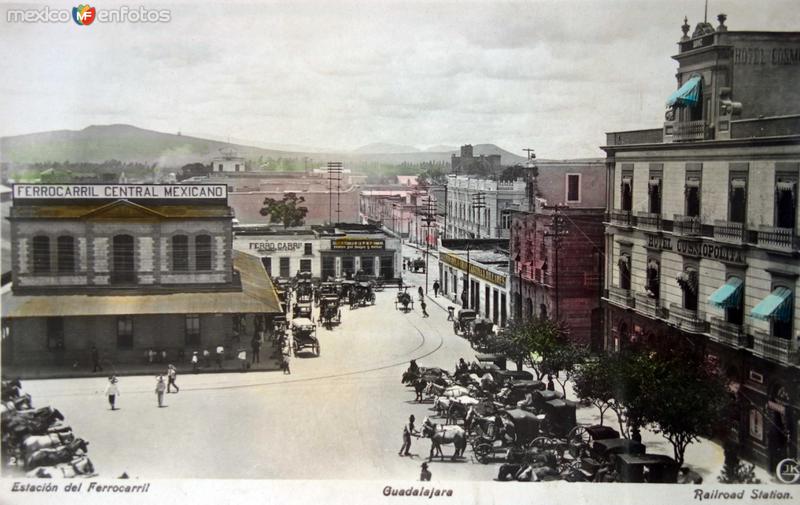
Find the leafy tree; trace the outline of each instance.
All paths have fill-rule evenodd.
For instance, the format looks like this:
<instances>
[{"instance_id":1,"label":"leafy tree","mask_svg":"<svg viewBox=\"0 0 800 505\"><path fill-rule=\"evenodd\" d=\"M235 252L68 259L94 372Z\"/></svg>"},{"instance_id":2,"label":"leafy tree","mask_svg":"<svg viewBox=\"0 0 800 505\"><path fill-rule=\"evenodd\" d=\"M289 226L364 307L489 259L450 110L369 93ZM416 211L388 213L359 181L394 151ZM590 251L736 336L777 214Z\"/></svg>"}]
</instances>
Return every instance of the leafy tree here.
<instances>
[{"instance_id":1,"label":"leafy tree","mask_svg":"<svg viewBox=\"0 0 800 505\"><path fill-rule=\"evenodd\" d=\"M604 425L604 415L615 403L612 374L614 373L615 357L605 354L601 354L597 358L588 360L578 367L573 376L573 388L578 398L583 401L587 401L599 409L600 413L600 425Z\"/></svg>"},{"instance_id":2,"label":"leafy tree","mask_svg":"<svg viewBox=\"0 0 800 505\"><path fill-rule=\"evenodd\" d=\"M616 414L621 432L625 438L639 439L639 431L649 423L648 414L652 399L648 395L662 370L660 362L655 360L655 355L642 352L629 352L619 354L611 367L612 374L611 379L612 390L615 401L610 404L611 409Z\"/></svg>"},{"instance_id":3,"label":"leafy tree","mask_svg":"<svg viewBox=\"0 0 800 505\"><path fill-rule=\"evenodd\" d=\"M298 196L292 192L287 192L281 200L276 200L272 198L265 198L260 213L263 216L269 216L271 222L281 222L285 227L302 226L308 211L306 207L299 205L305 202L304 196Z\"/></svg>"},{"instance_id":4,"label":"leafy tree","mask_svg":"<svg viewBox=\"0 0 800 505\"><path fill-rule=\"evenodd\" d=\"M531 318L519 321L513 321L505 333L512 342L514 347L522 351L521 360L536 373L539 380L547 373L543 367L545 357L552 353L558 344L558 340L565 334L565 329L557 323L548 319Z\"/></svg>"},{"instance_id":5,"label":"leafy tree","mask_svg":"<svg viewBox=\"0 0 800 505\"><path fill-rule=\"evenodd\" d=\"M570 342L560 341L547 354L543 356L541 368L544 372L554 377L561 387L563 395L566 399L566 385L573 377L581 364L585 362L588 356L588 352L585 347L576 345Z\"/></svg>"}]
</instances>

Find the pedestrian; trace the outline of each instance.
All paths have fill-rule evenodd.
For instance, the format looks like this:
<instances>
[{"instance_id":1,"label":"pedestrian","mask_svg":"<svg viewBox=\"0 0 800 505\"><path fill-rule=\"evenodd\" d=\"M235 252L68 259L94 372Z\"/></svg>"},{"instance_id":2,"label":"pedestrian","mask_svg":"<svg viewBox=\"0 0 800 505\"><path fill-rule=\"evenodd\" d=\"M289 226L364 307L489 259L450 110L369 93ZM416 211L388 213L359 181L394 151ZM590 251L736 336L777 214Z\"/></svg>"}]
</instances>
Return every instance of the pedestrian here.
<instances>
[{"instance_id":1,"label":"pedestrian","mask_svg":"<svg viewBox=\"0 0 800 505\"><path fill-rule=\"evenodd\" d=\"M555 387L552 376L548 374L547 390L550 391L555 391Z\"/></svg>"},{"instance_id":2,"label":"pedestrian","mask_svg":"<svg viewBox=\"0 0 800 505\"><path fill-rule=\"evenodd\" d=\"M206 347L203 351L203 363L204 361L203 367L207 369L210 365L210 351Z\"/></svg>"},{"instance_id":3,"label":"pedestrian","mask_svg":"<svg viewBox=\"0 0 800 505\"><path fill-rule=\"evenodd\" d=\"M216 365L217 363L219 369L222 369L222 363L224 355L224 348L221 344L216 347Z\"/></svg>"},{"instance_id":4,"label":"pedestrian","mask_svg":"<svg viewBox=\"0 0 800 505\"><path fill-rule=\"evenodd\" d=\"M175 392L176 394L179 392L179 388L176 383L177 371L174 365L170 364L168 366L167 374L168 376L167 393L171 393L171 387L174 386L176 390Z\"/></svg>"},{"instance_id":5,"label":"pedestrian","mask_svg":"<svg viewBox=\"0 0 800 505\"><path fill-rule=\"evenodd\" d=\"M452 306L448 306L447 308L448 314L447 321L454 321L455 308Z\"/></svg>"},{"instance_id":6,"label":"pedestrian","mask_svg":"<svg viewBox=\"0 0 800 505\"><path fill-rule=\"evenodd\" d=\"M283 374L291 374L290 367L290 359L288 354L286 354L282 353L281 367L283 371Z\"/></svg>"},{"instance_id":7,"label":"pedestrian","mask_svg":"<svg viewBox=\"0 0 800 505\"><path fill-rule=\"evenodd\" d=\"M103 371L103 368L100 366L99 353L98 349L93 345L91 349L91 357L93 364L93 373L98 371Z\"/></svg>"},{"instance_id":8,"label":"pedestrian","mask_svg":"<svg viewBox=\"0 0 800 505\"><path fill-rule=\"evenodd\" d=\"M157 396L158 406L159 408L164 407L163 401L164 399L164 395L166 388L163 377L162 375L157 376L157 381L156 385L155 392Z\"/></svg>"},{"instance_id":9,"label":"pedestrian","mask_svg":"<svg viewBox=\"0 0 800 505\"><path fill-rule=\"evenodd\" d=\"M120 395L120 393L117 385L118 379L114 376L110 376L105 390L105 394L107 397L112 411L116 410L115 403L116 397Z\"/></svg>"},{"instance_id":10,"label":"pedestrian","mask_svg":"<svg viewBox=\"0 0 800 505\"><path fill-rule=\"evenodd\" d=\"M240 362L241 370L242 372L246 372L247 368L247 360L246 351L243 347L238 350L238 354L237 357Z\"/></svg>"},{"instance_id":11,"label":"pedestrian","mask_svg":"<svg viewBox=\"0 0 800 505\"><path fill-rule=\"evenodd\" d=\"M438 292L440 288L440 285L438 281L434 281L433 286L434 296L437 297L438 297Z\"/></svg>"},{"instance_id":12,"label":"pedestrian","mask_svg":"<svg viewBox=\"0 0 800 505\"><path fill-rule=\"evenodd\" d=\"M424 292L422 286L419 286L418 289L418 293L420 301L423 301L424 297Z\"/></svg>"},{"instance_id":13,"label":"pedestrian","mask_svg":"<svg viewBox=\"0 0 800 505\"><path fill-rule=\"evenodd\" d=\"M191 360L193 371L196 375L198 372L199 360L197 351L194 351Z\"/></svg>"},{"instance_id":14,"label":"pedestrian","mask_svg":"<svg viewBox=\"0 0 800 505\"><path fill-rule=\"evenodd\" d=\"M260 363L260 356L261 340L255 335L252 342L252 363Z\"/></svg>"},{"instance_id":15,"label":"pedestrian","mask_svg":"<svg viewBox=\"0 0 800 505\"><path fill-rule=\"evenodd\" d=\"M161 353L161 362L166 362L167 360L167 352L166 350L162 350Z\"/></svg>"},{"instance_id":16,"label":"pedestrian","mask_svg":"<svg viewBox=\"0 0 800 505\"><path fill-rule=\"evenodd\" d=\"M424 300L421 300L420 305L421 310L423 315L422 317L425 318L429 317L429 315L426 310L427 306L427 305Z\"/></svg>"},{"instance_id":17,"label":"pedestrian","mask_svg":"<svg viewBox=\"0 0 800 505\"><path fill-rule=\"evenodd\" d=\"M421 465L420 481L430 481L432 476L431 472L428 470L428 466L426 462L423 462Z\"/></svg>"},{"instance_id":18,"label":"pedestrian","mask_svg":"<svg viewBox=\"0 0 800 505\"><path fill-rule=\"evenodd\" d=\"M403 444L398 454L400 456L410 456L409 452L411 445L411 435L418 436L418 432L414 426L415 418L414 414L409 417L409 422L404 426L403 433Z\"/></svg>"},{"instance_id":19,"label":"pedestrian","mask_svg":"<svg viewBox=\"0 0 800 505\"><path fill-rule=\"evenodd\" d=\"M403 271L406 271L407 267L407 263L406 259L403 259L403 264L402 262L403 267Z\"/></svg>"}]
</instances>

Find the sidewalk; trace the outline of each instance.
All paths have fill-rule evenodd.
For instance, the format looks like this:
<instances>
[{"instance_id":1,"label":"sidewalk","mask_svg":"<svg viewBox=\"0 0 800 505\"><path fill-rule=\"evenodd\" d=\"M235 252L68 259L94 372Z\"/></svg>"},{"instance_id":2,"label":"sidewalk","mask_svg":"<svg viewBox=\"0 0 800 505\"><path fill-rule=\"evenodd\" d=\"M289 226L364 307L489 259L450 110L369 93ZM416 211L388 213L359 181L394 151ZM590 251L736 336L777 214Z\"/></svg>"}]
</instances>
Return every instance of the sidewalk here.
<instances>
[{"instance_id":1,"label":"sidewalk","mask_svg":"<svg viewBox=\"0 0 800 505\"><path fill-rule=\"evenodd\" d=\"M112 375L121 376L133 376L165 374L169 362L157 363L144 363L116 364L101 360L102 371L92 372L91 364L81 363L78 367L49 365L24 367L2 366L2 377L7 378L19 378L25 380L97 377L104 377ZM280 370L280 350L269 345L261 348L259 363L252 364L248 372L263 372ZM212 355L209 367L203 368L203 360L201 355L198 374L241 372L241 365L238 359L224 359L222 368L218 368ZM176 368L179 374L194 374L191 363L171 362ZM248 363L252 358L248 348Z\"/></svg>"}]
</instances>

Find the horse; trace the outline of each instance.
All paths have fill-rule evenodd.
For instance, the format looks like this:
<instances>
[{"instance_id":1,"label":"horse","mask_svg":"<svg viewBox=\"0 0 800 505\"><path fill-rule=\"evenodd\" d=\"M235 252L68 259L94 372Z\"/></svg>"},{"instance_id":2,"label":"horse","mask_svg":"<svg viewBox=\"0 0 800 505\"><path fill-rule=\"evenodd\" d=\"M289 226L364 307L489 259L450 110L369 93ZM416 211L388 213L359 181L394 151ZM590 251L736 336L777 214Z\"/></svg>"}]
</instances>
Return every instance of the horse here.
<instances>
[{"instance_id":1,"label":"horse","mask_svg":"<svg viewBox=\"0 0 800 505\"><path fill-rule=\"evenodd\" d=\"M451 401L447 413L447 417L446 424L458 424L458 419L465 420L469 409L480 401L470 396L461 396Z\"/></svg>"},{"instance_id":2,"label":"horse","mask_svg":"<svg viewBox=\"0 0 800 505\"><path fill-rule=\"evenodd\" d=\"M437 452L442 460L444 458L441 445L446 444L453 444L455 449L451 459L454 461L458 458L462 457L467 445L467 438L464 429L458 426L443 426L433 423L427 418L423 421L421 433L423 438L431 438L431 447L428 461L432 461L435 452Z\"/></svg>"},{"instance_id":3,"label":"horse","mask_svg":"<svg viewBox=\"0 0 800 505\"><path fill-rule=\"evenodd\" d=\"M52 466L41 466L33 470L26 473L26 477L33 478L64 478L87 477L91 477L95 475L94 469L93 465L87 456L83 455L68 462L59 464Z\"/></svg>"},{"instance_id":4,"label":"horse","mask_svg":"<svg viewBox=\"0 0 800 505\"><path fill-rule=\"evenodd\" d=\"M63 433L53 433L42 435L32 435L27 437L23 440L22 447L25 454L31 454L41 449L55 447L72 442L74 439L74 434L70 431Z\"/></svg>"},{"instance_id":5,"label":"horse","mask_svg":"<svg viewBox=\"0 0 800 505\"><path fill-rule=\"evenodd\" d=\"M82 439L78 438L67 444L52 448L44 448L26 456L24 466L26 470L41 466L50 466L71 461L76 455L82 455L86 453L88 442Z\"/></svg>"}]
</instances>

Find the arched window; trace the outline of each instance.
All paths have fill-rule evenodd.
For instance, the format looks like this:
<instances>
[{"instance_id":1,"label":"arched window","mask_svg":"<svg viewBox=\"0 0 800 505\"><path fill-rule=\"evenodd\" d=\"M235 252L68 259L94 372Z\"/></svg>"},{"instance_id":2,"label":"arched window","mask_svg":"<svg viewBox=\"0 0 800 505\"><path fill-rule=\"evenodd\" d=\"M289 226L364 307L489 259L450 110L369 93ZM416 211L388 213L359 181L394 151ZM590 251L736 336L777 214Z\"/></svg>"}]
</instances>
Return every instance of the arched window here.
<instances>
[{"instance_id":1,"label":"arched window","mask_svg":"<svg viewBox=\"0 0 800 505\"><path fill-rule=\"evenodd\" d=\"M645 288L648 295L653 298L658 299L660 298L660 266L658 260L652 258L648 260L646 274L647 275Z\"/></svg>"},{"instance_id":2,"label":"arched window","mask_svg":"<svg viewBox=\"0 0 800 505\"><path fill-rule=\"evenodd\" d=\"M46 236L35 236L33 239L33 273L48 273L51 271L50 258L50 239Z\"/></svg>"},{"instance_id":3,"label":"arched window","mask_svg":"<svg viewBox=\"0 0 800 505\"><path fill-rule=\"evenodd\" d=\"M619 275L619 288L629 290L631 287L631 257L629 253L622 253L618 261Z\"/></svg>"},{"instance_id":4,"label":"arched window","mask_svg":"<svg viewBox=\"0 0 800 505\"><path fill-rule=\"evenodd\" d=\"M187 271L189 267L189 248L188 237L185 235L176 235L172 237L172 269L175 271Z\"/></svg>"},{"instance_id":5,"label":"arched window","mask_svg":"<svg viewBox=\"0 0 800 505\"><path fill-rule=\"evenodd\" d=\"M698 306L698 273L695 267L690 266L685 268L685 270L677 276L677 282L683 292L683 307L688 310L697 310Z\"/></svg>"},{"instance_id":6,"label":"arched window","mask_svg":"<svg viewBox=\"0 0 800 505\"><path fill-rule=\"evenodd\" d=\"M75 248L74 237L64 235L66 236L59 236L57 240L57 271L60 273L67 273L75 271Z\"/></svg>"},{"instance_id":7,"label":"arched window","mask_svg":"<svg viewBox=\"0 0 800 505\"><path fill-rule=\"evenodd\" d=\"M196 270L212 270L212 257L211 236L207 235L198 235L195 239L195 266Z\"/></svg>"}]
</instances>

